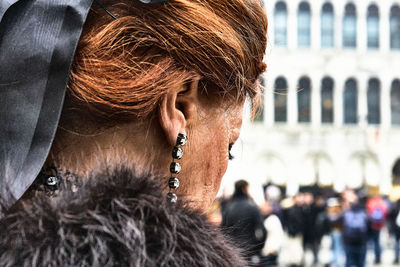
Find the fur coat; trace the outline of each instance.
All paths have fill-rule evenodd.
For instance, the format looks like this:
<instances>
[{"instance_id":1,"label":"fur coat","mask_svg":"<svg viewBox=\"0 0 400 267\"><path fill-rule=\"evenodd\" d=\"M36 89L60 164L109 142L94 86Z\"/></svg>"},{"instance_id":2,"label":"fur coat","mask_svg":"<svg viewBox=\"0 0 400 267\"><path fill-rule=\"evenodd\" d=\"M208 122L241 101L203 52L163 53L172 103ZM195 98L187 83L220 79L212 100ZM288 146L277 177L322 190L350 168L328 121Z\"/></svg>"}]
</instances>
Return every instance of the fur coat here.
<instances>
[{"instance_id":1,"label":"fur coat","mask_svg":"<svg viewBox=\"0 0 400 267\"><path fill-rule=\"evenodd\" d=\"M32 198L19 207L8 213L0 222L0 266L199 266L246 266L239 253L201 213L191 209L182 201L170 206L165 199L165 195L157 181L167 181L168 179L159 179L149 176L137 177L129 170L123 169L118 171L105 173L92 178L75 193L68 190L61 192L57 197L51 198L45 196Z\"/></svg>"}]
</instances>

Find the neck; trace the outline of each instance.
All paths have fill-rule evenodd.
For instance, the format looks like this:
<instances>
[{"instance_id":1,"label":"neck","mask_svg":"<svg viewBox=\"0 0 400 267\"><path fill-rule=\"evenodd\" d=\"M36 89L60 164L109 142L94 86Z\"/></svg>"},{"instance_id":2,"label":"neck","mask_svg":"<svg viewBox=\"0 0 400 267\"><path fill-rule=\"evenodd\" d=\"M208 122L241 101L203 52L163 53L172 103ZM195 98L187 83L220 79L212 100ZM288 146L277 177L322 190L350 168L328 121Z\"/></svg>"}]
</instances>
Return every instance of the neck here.
<instances>
[{"instance_id":1,"label":"neck","mask_svg":"<svg viewBox=\"0 0 400 267\"><path fill-rule=\"evenodd\" d=\"M153 129L151 124L146 125L142 124L127 123L119 126L101 130L87 134L81 134L62 129L57 132L56 138L46 162L46 166L53 165L76 174L82 178L87 177L93 173L93 171L99 172L122 165L135 170L139 173L153 173L163 169L167 170L168 163L164 161L170 157L163 157L159 156L166 153L159 150L161 146L153 134L158 132ZM162 175L162 173L154 173Z\"/></svg>"}]
</instances>

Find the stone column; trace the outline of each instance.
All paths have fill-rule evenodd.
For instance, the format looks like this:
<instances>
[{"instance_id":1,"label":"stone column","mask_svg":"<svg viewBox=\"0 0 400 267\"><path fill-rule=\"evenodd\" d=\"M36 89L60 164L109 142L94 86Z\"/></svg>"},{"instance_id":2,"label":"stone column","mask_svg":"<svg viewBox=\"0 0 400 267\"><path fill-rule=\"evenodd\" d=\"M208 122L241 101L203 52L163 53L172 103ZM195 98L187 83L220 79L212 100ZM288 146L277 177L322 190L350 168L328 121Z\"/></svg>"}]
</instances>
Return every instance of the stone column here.
<instances>
[{"instance_id":1,"label":"stone column","mask_svg":"<svg viewBox=\"0 0 400 267\"><path fill-rule=\"evenodd\" d=\"M391 101L390 96L391 82L390 77L385 77L384 75L380 75L381 78L382 76L381 85L381 97L380 101L381 113L381 125L382 129L389 129L391 125Z\"/></svg>"},{"instance_id":2,"label":"stone column","mask_svg":"<svg viewBox=\"0 0 400 267\"><path fill-rule=\"evenodd\" d=\"M356 48L359 53L364 53L367 49L367 28L366 21L367 7L365 3L365 1L359 1L357 5L356 6L357 26L357 48Z\"/></svg>"},{"instance_id":3,"label":"stone column","mask_svg":"<svg viewBox=\"0 0 400 267\"><path fill-rule=\"evenodd\" d=\"M380 189L380 193L382 194L386 194L390 193L392 186L392 171L393 165L395 161L390 154L389 152L388 154L386 149L381 151L378 155L382 172L382 175L379 182ZM388 145L387 143L386 146Z\"/></svg>"},{"instance_id":4,"label":"stone column","mask_svg":"<svg viewBox=\"0 0 400 267\"><path fill-rule=\"evenodd\" d=\"M368 81L369 77L366 74L362 73L359 75L357 75L358 95L358 123L359 127L364 127L368 124L367 119L368 110L367 109L367 89Z\"/></svg>"},{"instance_id":5,"label":"stone column","mask_svg":"<svg viewBox=\"0 0 400 267\"><path fill-rule=\"evenodd\" d=\"M319 75L312 75L311 78L311 124L313 128L317 128L321 126L321 81L322 77Z\"/></svg>"},{"instance_id":6,"label":"stone column","mask_svg":"<svg viewBox=\"0 0 400 267\"><path fill-rule=\"evenodd\" d=\"M293 50L297 49L297 19L298 1L292 0L286 2L288 11L288 19L287 38L288 46L289 50Z\"/></svg>"},{"instance_id":7,"label":"stone column","mask_svg":"<svg viewBox=\"0 0 400 267\"><path fill-rule=\"evenodd\" d=\"M390 6L388 2L384 1L380 1L379 4L379 14L380 24L379 28L380 34L380 51L384 53L385 53L389 52L390 48L390 25L389 21L390 17Z\"/></svg>"},{"instance_id":8,"label":"stone column","mask_svg":"<svg viewBox=\"0 0 400 267\"><path fill-rule=\"evenodd\" d=\"M317 51L320 49L321 39L321 22L320 15L321 7L316 1L311 3L310 2L311 14L311 46L312 50Z\"/></svg>"},{"instance_id":9,"label":"stone column","mask_svg":"<svg viewBox=\"0 0 400 267\"><path fill-rule=\"evenodd\" d=\"M287 78L288 86L288 92L287 105L288 111L287 109L288 115L288 124L289 126L293 126L297 124L298 111L297 106L297 96L298 84L297 86L298 81L298 77L297 77L293 75L293 76Z\"/></svg>"},{"instance_id":10,"label":"stone column","mask_svg":"<svg viewBox=\"0 0 400 267\"><path fill-rule=\"evenodd\" d=\"M342 25L343 21L344 7L342 3L337 1L332 2L332 3L334 6L334 46L337 50L338 49L342 48Z\"/></svg>"},{"instance_id":11,"label":"stone column","mask_svg":"<svg viewBox=\"0 0 400 267\"><path fill-rule=\"evenodd\" d=\"M337 128L343 125L343 96L345 83L345 79L341 77L335 77L334 80L334 124Z\"/></svg>"}]
</instances>

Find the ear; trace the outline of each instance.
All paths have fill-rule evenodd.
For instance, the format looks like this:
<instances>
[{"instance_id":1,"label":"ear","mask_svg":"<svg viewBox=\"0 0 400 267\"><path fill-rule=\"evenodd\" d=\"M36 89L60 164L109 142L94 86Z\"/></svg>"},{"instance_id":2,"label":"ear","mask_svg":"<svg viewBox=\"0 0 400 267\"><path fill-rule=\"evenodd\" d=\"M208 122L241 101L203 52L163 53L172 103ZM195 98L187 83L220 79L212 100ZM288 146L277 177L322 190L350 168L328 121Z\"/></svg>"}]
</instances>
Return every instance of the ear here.
<instances>
[{"instance_id":1,"label":"ear","mask_svg":"<svg viewBox=\"0 0 400 267\"><path fill-rule=\"evenodd\" d=\"M159 109L159 121L168 143L173 147L176 143L178 133L186 134L186 127L188 122L197 116L197 110L199 103L199 82L200 78L198 75L194 75L190 80L180 84L173 88L171 88L161 101Z\"/></svg>"}]
</instances>

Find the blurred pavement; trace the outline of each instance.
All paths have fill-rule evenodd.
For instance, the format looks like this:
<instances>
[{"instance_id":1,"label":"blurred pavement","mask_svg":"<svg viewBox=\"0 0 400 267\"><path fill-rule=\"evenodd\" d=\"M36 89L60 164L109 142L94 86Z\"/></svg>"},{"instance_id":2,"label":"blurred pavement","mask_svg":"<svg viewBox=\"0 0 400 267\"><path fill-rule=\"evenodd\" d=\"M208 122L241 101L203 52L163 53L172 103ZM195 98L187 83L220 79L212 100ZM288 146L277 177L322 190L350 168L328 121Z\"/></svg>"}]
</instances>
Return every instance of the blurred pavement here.
<instances>
[{"instance_id":1,"label":"blurred pavement","mask_svg":"<svg viewBox=\"0 0 400 267\"><path fill-rule=\"evenodd\" d=\"M389 238L387 231L383 231L381 234L382 258L382 262L379 266L374 264L374 259L373 247L369 243L367 254L367 260L366 267L373 266L389 267L400 266L400 265L393 265L394 255L394 242L392 238ZM312 265L313 257L311 250L306 250L305 261L305 266L311 266L322 267L330 261L331 253L330 247L331 245L331 241L329 236L324 236L321 243L321 248L319 254L320 263L317 265ZM279 260L280 266L286 266L287 261L291 256L287 249L285 252L285 242L279 256Z\"/></svg>"}]
</instances>

